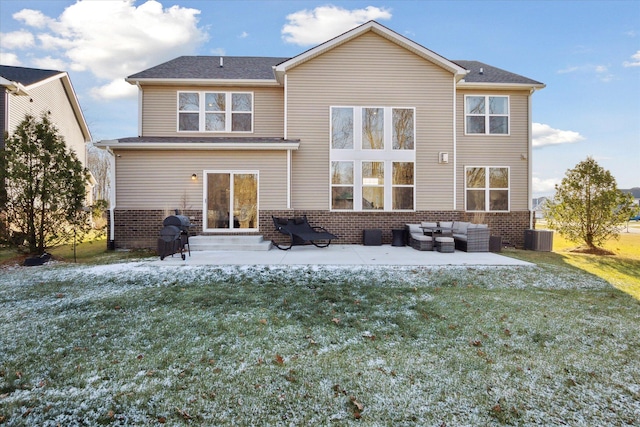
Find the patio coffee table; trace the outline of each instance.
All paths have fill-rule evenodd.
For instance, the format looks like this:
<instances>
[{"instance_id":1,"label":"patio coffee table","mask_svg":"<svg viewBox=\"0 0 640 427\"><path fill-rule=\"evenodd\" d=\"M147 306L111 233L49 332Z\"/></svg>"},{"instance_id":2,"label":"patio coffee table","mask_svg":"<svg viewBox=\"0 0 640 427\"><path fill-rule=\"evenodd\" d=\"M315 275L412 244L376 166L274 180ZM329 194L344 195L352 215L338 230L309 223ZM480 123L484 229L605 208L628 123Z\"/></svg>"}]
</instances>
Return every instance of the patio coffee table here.
<instances>
[{"instance_id":1,"label":"patio coffee table","mask_svg":"<svg viewBox=\"0 0 640 427\"><path fill-rule=\"evenodd\" d=\"M452 228L442 227L421 227L423 226L419 227L422 228L425 235L428 235L434 237L452 237L453 233L452 232Z\"/></svg>"}]
</instances>

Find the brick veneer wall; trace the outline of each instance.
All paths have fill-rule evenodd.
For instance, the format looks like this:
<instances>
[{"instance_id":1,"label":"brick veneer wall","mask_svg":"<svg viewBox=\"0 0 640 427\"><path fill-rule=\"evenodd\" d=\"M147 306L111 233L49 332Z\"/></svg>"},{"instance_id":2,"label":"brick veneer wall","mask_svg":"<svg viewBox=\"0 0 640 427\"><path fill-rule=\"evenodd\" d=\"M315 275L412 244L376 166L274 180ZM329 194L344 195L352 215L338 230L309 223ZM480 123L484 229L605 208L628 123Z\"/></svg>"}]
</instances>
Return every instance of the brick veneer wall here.
<instances>
[{"instance_id":1,"label":"brick veneer wall","mask_svg":"<svg viewBox=\"0 0 640 427\"><path fill-rule=\"evenodd\" d=\"M311 225L322 226L340 237L335 243L350 244L362 244L362 233L364 229L382 229L383 244L390 244L392 239L391 229L403 229L405 224L426 221L467 221L474 222L475 216L469 213L454 211L387 212L339 212L292 210L282 210L280 211L261 211L259 223L260 231L252 234L262 235L267 240L283 241L283 235L275 231L271 216L291 217L307 215ZM115 210L115 247L125 249L147 248L155 250L164 217L171 214L163 210ZM529 229L529 211L519 211L508 213L486 213L481 222L488 224L492 235L502 236L504 243L520 248L524 247L524 230ZM217 233L202 233L202 211L186 211L181 213L189 217L193 226L190 230L192 234L214 235ZM224 235L236 234L244 236L248 233L224 233Z\"/></svg>"}]
</instances>

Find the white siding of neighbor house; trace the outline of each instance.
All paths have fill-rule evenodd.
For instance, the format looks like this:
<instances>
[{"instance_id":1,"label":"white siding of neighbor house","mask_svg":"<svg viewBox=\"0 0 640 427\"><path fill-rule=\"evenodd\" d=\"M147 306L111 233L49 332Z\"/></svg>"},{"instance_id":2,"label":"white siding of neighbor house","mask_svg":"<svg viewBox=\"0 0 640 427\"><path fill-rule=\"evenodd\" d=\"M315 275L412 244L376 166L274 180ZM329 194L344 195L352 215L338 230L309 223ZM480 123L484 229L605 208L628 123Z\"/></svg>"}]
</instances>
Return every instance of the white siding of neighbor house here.
<instances>
[{"instance_id":1,"label":"white siding of neighbor house","mask_svg":"<svg viewBox=\"0 0 640 427\"><path fill-rule=\"evenodd\" d=\"M60 135L64 137L67 147L73 150L82 164L86 166L86 150L85 139L61 79L54 79L45 83L28 88L29 95L25 96L9 95L8 132L10 136L24 119L26 114L30 114L39 119L44 111L50 111L52 121L58 129Z\"/></svg>"},{"instance_id":2,"label":"white siding of neighbor house","mask_svg":"<svg viewBox=\"0 0 640 427\"><path fill-rule=\"evenodd\" d=\"M143 89L142 112L142 136L196 136L200 137L205 136L218 137L222 136L261 137L283 137L284 109L283 105L284 97L282 87L255 88L237 87L185 86L181 87L171 86L154 86L144 85ZM227 92L253 92L254 100L254 131L249 133L177 132L177 93L180 91Z\"/></svg>"},{"instance_id":3,"label":"white siding of neighbor house","mask_svg":"<svg viewBox=\"0 0 640 427\"><path fill-rule=\"evenodd\" d=\"M203 209L203 170L244 170L259 171L259 183L260 209L286 209L287 193L287 151L190 151L167 150L162 151L114 150L116 157L117 196L116 205L118 209L165 209L171 211L175 209ZM197 173L197 180L190 179L193 173Z\"/></svg>"},{"instance_id":4,"label":"white siding of neighbor house","mask_svg":"<svg viewBox=\"0 0 640 427\"><path fill-rule=\"evenodd\" d=\"M511 211L528 210L528 150L529 128L528 117L529 91L496 91L460 90L457 96L457 165L458 169L457 178L457 209L465 210L464 185L464 166L510 166L510 205ZM492 95L509 96L510 102L510 135L465 135L464 95Z\"/></svg>"},{"instance_id":5,"label":"white siding of neighbor house","mask_svg":"<svg viewBox=\"0 0 640 427\"><path fill-rule=\"evenodd\" d=\"M416 210L450 210L453 205L453 162L438 165L438 151L453 154L453 111L454 95L453 74L384 38L369 31L354 39L291 69L287 74L287 107L288 111L287 138L301 139L300 150L293 152L292 189L292 208L329 210L329 180L330 106L416 107L416 185L417 197Z\"/></svg>"}]
</instances>

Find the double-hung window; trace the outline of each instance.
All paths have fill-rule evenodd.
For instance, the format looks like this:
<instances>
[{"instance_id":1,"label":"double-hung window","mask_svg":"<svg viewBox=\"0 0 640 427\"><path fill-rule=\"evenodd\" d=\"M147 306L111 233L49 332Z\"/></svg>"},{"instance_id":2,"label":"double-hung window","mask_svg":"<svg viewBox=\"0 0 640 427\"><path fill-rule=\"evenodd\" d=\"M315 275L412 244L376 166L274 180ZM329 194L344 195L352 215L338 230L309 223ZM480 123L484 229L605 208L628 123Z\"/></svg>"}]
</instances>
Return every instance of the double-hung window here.
<instances>
[{"instance_id":1,"label":"double-hung window","mask_svg":"<svg viewBox=\"0 0 640 427\"><path fill-rule=\"evenodd\" d=\"M465 168L465 195L466 211L506 212L510 210L510 171L509 167L484 167L470 166Z\"/></svg>"},{"instance_id":2,"label":"double-hung window","mask_svg":"<svg viewBox=\"0 0 640 427\"><path fill-rule=\"evenodd\" d=\"M465 134L486 134L509 135L509 96L497 96L467 95L465 98Z\"/></svg>"},{"instance_id":3,"label":"double-hung window","mask_svg":"<svg viewBox=\"0 0 640 427\"><path fill-rule=\"evenodd\" d=\"M331 210L377 211L415 210L415 108L340 106L330 107L331 124L330 137L330 162Z\"/></svg>"},{"instance_id":4,"label":"double-hung window","mask_svg":"<svg viewBox=\"0 0 640 427\"><path fill-rule=\"evenodd\" d=\"M253 94L249 92L178 92L178 131L201 132L253 132Z\"/></svg>"}]
</instances>

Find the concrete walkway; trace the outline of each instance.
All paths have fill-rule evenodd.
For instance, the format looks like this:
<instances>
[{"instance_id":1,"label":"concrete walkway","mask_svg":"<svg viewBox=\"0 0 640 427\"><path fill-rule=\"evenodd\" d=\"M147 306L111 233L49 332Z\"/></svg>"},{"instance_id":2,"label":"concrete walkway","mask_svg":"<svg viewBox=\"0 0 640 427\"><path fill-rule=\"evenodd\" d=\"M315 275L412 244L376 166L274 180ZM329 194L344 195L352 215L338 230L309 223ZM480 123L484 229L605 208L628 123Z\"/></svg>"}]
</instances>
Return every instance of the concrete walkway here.
<instances>
[{"instance_id":1,"label":"concrete walkway","mask_svg":"<svg viewBox=\"0 0 640 427\"><path fill-rule=\"evenodd\" d=\"M332 265L377 265L426 266L430 265L509 266L530 266L534 264L494 253L469 253L458 251L451 253L442 253L435 251L419 251L407 246L403 247L394 247L389 245L375 246L351 245L332 245L327 248L319 248L312 246L295 246L286 252L275 248L268 251L192 251L190 256L186 254L186 260L182 260L179 255L170 256L161 261L159 258L150 264L155 265Z\"/></svg>"}]
</instances>

